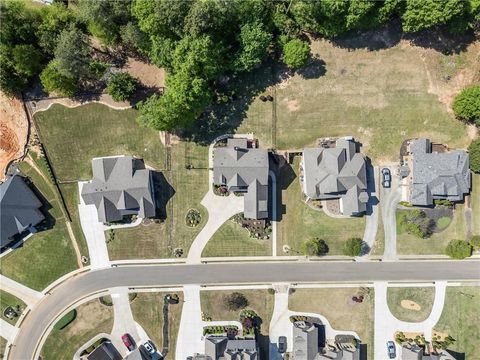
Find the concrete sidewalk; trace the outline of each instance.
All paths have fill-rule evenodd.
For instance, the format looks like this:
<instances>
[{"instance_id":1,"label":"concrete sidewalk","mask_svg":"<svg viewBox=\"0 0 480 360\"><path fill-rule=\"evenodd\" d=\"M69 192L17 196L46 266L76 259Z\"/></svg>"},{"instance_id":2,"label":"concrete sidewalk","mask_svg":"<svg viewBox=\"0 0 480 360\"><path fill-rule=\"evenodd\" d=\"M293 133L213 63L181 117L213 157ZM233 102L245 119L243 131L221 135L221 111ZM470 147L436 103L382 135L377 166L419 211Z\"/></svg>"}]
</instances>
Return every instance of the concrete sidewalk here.
<instances>
[{"instance_id":1,"label":"concrete sidewalk","mask_svg":"<svg viewBox=\"0 0 480 360\"><path fill-rule=\"evenodd\" d=\"M200 289L200 285L189 285L184 287L184 301L178 333L176 350L175 355L175 359L185 359L189 356L192 356L196 353L204 353L203 330L203 322L201 316Z\"/></svg>"},{"instance_id":2,"label":"concrete sidewalk","mask_svg":"<svg viewBox=\"0 0 480 360\"><path fill-rule=\"evenodd\" d=\"M93 270L101 268L109 267L110 265L103 223L98 221L98 216L96 207L92 204L87 206L80 195L80 202L78 206L81 226L86 239L89 253L91 268ZM84 182L78 182L79 190L79 194L81 194Z\"/></svg>"},{"instance_id":3,"label":"concrete sidewalk","mask_svg":"<svg viewBox=\"0 0 480 360\"><path fill-rule=\"evenodd\" d=\"M10 324L6 321L2 319L0 319L0 336L7 340L10 343L12 343L19 329L19 328L16 327Z\"/></svg>"},{"instance_id":4,"label":"concrete sidewalk","mask_svg":"<svg viewBox=\"0 0 480 360\"><path fill-rule=\"evenodd\" d=\"M15 296L20 299L24 302L29 306L33 306L43 297L42 293L28 287L11 279L0 274L0 285L2 290L7 292Z\"/></svg>"}]
</instances>

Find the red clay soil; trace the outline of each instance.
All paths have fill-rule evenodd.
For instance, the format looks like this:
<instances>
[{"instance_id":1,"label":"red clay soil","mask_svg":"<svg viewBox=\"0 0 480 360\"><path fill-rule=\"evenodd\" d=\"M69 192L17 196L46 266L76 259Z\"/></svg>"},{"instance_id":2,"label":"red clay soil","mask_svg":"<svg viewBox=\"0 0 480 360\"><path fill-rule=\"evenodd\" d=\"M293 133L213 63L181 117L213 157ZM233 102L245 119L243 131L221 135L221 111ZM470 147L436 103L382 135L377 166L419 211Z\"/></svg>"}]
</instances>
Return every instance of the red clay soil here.
<instances>
[{"instance_id":1,"label":"red clay soil","mask_svg":"<svg viewBox=\"0 0 480 360\"><path fill-rule=\"evenodd\" d=\"M28 129L28 121L21 101L15 98L10 98L0 91L0 181L3 181L7 166L14 160L22 156L27 141Z\"/></svg>"}]
</instances>

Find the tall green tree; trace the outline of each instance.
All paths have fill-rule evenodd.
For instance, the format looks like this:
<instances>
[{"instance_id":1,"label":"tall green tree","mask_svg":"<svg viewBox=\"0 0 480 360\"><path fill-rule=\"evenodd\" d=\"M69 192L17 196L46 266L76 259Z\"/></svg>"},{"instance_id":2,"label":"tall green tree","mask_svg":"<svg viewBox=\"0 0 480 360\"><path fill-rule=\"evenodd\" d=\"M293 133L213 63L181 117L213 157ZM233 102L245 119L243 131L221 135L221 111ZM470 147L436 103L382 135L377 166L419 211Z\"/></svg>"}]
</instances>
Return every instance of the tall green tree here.
<instances>
[{"instance_id":1,"label":"tall green tree","mask_svg":"<svg viewBox=\"0 0 480 360\"><path fill-rule=\"evenodd\" d=\"M288 67L292 69L296 69L300 68L305 65L309 58L310 54L310 48L308 43L299 39L292 39L285 44L282 49L283 55L283 60Z\"/></svg>"},{"instance_id":2,"label":"tall green tree","mask_svg":"<svg viewBox=\"0 0 480 360\"><path fill-rule=\"evenodd\" d=\"M69 78L78 79L89 75L90 49L87 36L80 31L76 26L72 25L63 30L59 36L58 43L54 51L57 71L64 76Z\"/></svg>"},{"instance_id":3,"label":"tall green tree","mask_svg":"<svg viewBox=\"0 0 480 360\"><path fill-rule=\"evenodd\" d=\"M57 95L69 97L73 96L76 90L77 83L76 79L64 75L60 72L58 68L58 64L56 60L52 60L42 72L40 75L40 79L45 90L49 93L57 94Z\"/></svg>"},{"instance_id":4,"label":"tall green tree","mask_svg":"<svg viewBox=\"0 0 480 360\"><path fill-rule=\"evenodd\" d=\"M45 6L41 8L41 21L36 31L36 34L38 38L38 44L46 54L52 57L56 48L60 34L63 30L69 27L69 25L76 21L74 14L62 4L58 3L55 3L50 6Z\"/></svg>"},{"instance_id":5,"label":"tall green tree","mask_svg":"<svg viewBox=\"0 0 480 360\"><path fill-rule=\"evenodd\" d=\"M267 49L272 39L272 34L266 31L262 23L255 23L251 24L246 24L242 26L240 33L240 50L234 65L235 69L241 71L247 71L252 69L259 65L266 56L267 54Z\"/></svg>"},{"instance_id":6,"label":"tall green tree","mask_svg":"<svg viewBox=\"0 0 480 360\"><path fill-rule=\"evenodd\" d=\"M28 44L21 44L13 47L12 52L12 58L14 65L14 67L17 73L28 78L32 77L41 71L43 67L44 56L41 51L32 45Z\"/></svg>"},{"instance_id":7,"label":"tall green tree","mask_svg":"<svg viewBox=\"0 0 480 360\"><path fill-rule=\"evenodd\" d=\"M463 120L475 123L476 125L480 126L480 85L476 85L467 87L460 92L455 98L452 107L454 112L457 117Z\"/></svg>"}]
</instances>

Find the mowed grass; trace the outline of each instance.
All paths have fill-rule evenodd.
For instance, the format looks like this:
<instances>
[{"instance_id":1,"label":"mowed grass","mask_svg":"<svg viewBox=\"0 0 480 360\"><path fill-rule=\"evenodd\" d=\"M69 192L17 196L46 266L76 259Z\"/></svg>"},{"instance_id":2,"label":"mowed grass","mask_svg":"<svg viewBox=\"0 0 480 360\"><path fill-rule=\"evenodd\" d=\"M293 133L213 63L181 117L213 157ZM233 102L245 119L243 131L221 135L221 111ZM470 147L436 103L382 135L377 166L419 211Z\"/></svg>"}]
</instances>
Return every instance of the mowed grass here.
<instances>
[{"instance_id":1,"label":"mowed grass","mask_svg":"<svg viewBox=\"0 0 480 360\"><path fill-rule=\"evenodd\" d=\"M278 223L277 232L277 245L279 256L283 245L289 245L291 248L290 255L298 255L301 250L302 243L310 239L317 237L326 241L329 247L329 251L328 255L341 255L344 243L348 238L355 237L363 238L363 234L365 226L365 217L356 218L342 219L333 218L327 215L321 210L320 211L311 209L302 199L302 194L298 177L298 170L300 158L296 157L291 169L295 172L295 176L291 181L286 190L282 190L282 206L284 209L282 216L282 220ZM280 175L280 181L286 182L286 177ZM288 184L283 184L281 188L284 189Z\"/></svg>"},{"instance_id":2,"label":"mowed grass","mask_svg":"<svg viewBox=\"0 0 480 360\"><path fill-rule=\"evenodd\" d=\"M444 254L445 248L450 241L454 239L465 239L466 227L464 213L464 204L456 204L453 218L450 224L445 230L433 234L427 238L420 238L406 232L399 222L399 217L400 213L409 210L397 210L396 214L397 222L397 253L404 255L414 255Z\"/></svg>"},{"instance_id":3,"label":"mowed grass","mask_svg":"<svg viewBox=\"0 0 480 360\"><path fill-rule=\"evenodd\" d=\"M369 359L373 359L374 306L374 291L372 287L369 293L364 299L363 303L356 303L351 300L352 296L357 295L359 289L355 288L319 288L315 289L297 289L294 293L289 296L289 310L300 312L313 312L325 316L328 320L331 326L336 330L355 331L360 336L362 343L367 344L367 353Z\"/></svg>"},{"instance_id":4,"label":"mowed grass","mask_svg":"<svg viewBox=\"0 0 480 360\"><path fill-rule=\"evenodd\" d=\"M390 311L396 318L402 321L413 322L420 322L426 320L430 314L433 304L435 295L435 291L434 287L422 287L424 288L416 287L412 288L402 287L389 287L387 291L387 300ZM402 306L402 300L407 300L412 301L419 305L419 309L410 307L406 308Z\"/></svg>"},{"instance_id":5,"label":"mowed grass","mask_svg":"<svg viewBox=\"0 0 480 360\"><path fill-rule=\"evenodd\" d=\"M19 318L19 317L12 319L7 318L3 313L6 307L10 306L11 307L16 311L20 317L21 312L26 309L26 305L22 300L7 292L2 290L0 290L0 304L1 318L9 323L13 325L15 325ZM17 311L17 306L20 306L20 311Z\"/></svg>"},{"instance_id":6,"label":"mowed grass","mask_svg":"<svg viewBox=\"0 0 480 360\"><path fill-rule=\"evenodd\" d=\"M1 337L0 338L0 359L3 359L5 355L6 350L7 340L5 338Z\"/></svg>"},{"instance_id":7,"label":"mowed grass","mask_svg":"<svg viewBox=\"0 0 480 360\"><path fill-rule=\"evenodd\" d=\"M11 278L27 286L37 290L42 290L49 284L63 275L77 268L77 264L73 246L67 232L65 221L60 206L59 202L51 188L37 172L25 162L21 162L18 166L25 174L31 178L34 184L51 207L48 211L50 216L48 221L50 225L49 229L40 231L28 239L25 244L14 250L2 258L1 263L1 271L3 275Z\"/></svg>"},{"instance_id":8,"label":"mowed grass","mask_svg":"<svg viewBox=\"0 0 480 360\"><path fill-rule=\"evenodd\" d=\"M260 358L268 358L269 340L268 336L270 323L273 312L274 302L274 294L269 294L267 290L237 290L233 291L200 291L202 313L211 317L213 321L239 321L239 317L241 310L237 311L230 311L224 304L224 300L225 296L229 295L233 292L240 292L246 297L249 303L246 309L254 310L261 320L260 330L261 336L257 339L260 349Z\"/></svg>"},{"instance_id":9,"label":"mowed grass","mask_svg":"<svg viewBox=\"0 0 480 360\"><path fill-rule=\"evenodd\" d=\"M480 301L480 287L468 286L463 286L459 287L447 287L445 303L441 317L438 323L434 326L434 330L449 334L456 340L450 349L461 353L465 353L465 359L477 359L480 352L480 326L480 313L478 310L478 305Z\"/></svg>"},{"instance_id":10,"label":"mowed grass","mask_svg":"<svg viewBox=\"0 0 480 360\"><path fill-rule=\"evenodd\" d=\"M166 258L173 257L173 249L178 248L183 248L185 257L192 242L208 220L208 214L206 210L200 203L202 199L208 190L208 147L197 145L191 142L182 141L172 146L172 162L170 171L163 171L166 180L172 188L173 195L166 204L166 218L162 224L150 224L146 226L141 225L134 228L115 230L115 240L108 244L109 253L111 260L145 258ZM186 225L185 216L190 208L196 208L200 213L202 218L200 224L193 228ZM187 169L187 165L191 165L194 169Z\"/></svg>"},{"instance_id":11,"label":"mowed grass","mask_svg":"<svg viewBox=\"0 0 480 360\"><path fill-rule=\"evenodd\" d=\"M137 297L131 304L132 313L136 322L139 323L153 341L159 351L162 351L163 337L163 315L162 310L164 301L164 297L167 293L160 293L137 293ZM179 296L179 304L169 305L168 323L169 345L168 353L165 358L168 359L174 359L176 347L176 343L182 310L183 295L180 291Z\"/></svg>"},{"instance_id":12,"label":"mowed grass","mask_svg":"<svg viewBox=\"0 0 480 360\"><path fill-rule=\"evenodd\" d=\"M472 174L472 188L471 197L470 202L471 200L472 216L472 231L474 235L480 235L480 174Z\"/></svg>"},{"instance_id":13,"label":"mowed grass","mask_svg":"<svg viewBox=\"0 0 480 360\"><path fill-rule=\"evenodd\" d=\"M433 140L448 144L452 147L466 147L469 142L465 125L455 120L448 114L447 109L431 91L430 87L441 81L434 69L430 69L422 62L423 50L402 43L391 48L374 51L360 49L353 51L338 47L325 40L312 41L311 52L325 62L325 74L308 79L300 75L295 75L277 87L277 144L280 149L301 148L307 145L314 145L316 138L348 135L352 135L364 145L362 151L372 158L375 164L387 160L397 160L400 146L404 139L421 136L427 136ZM322 64L307 66L307 71L321 73ZM438 63L444 56L438 53L429 53ZM470 62L474 61L473 50Z\"/></svg>"},{"instance_id":14,"label":"mowed grass","mask_svg":"<svg viewBox=\"0 0 480 360\"><path fill-rule=\"evenodd\" d=\"M69 108L56 104L46 111L35 114L35 119L39 127L42 139L46 147L59 180L86 180L91 178L91 159L97 157L119 155L131 155L143 158L147 164L159 170L164 167L165 150L160 140L158 131L147 128L140 127L136 122L137 111L133 109L121 110L115 110L101 104L92 103L74 108Z\"/></svg>"},{"instance_id":15,"label":"mowed grass","mask_svg":"<svg viewBox=\"0 0 480 360\"><path fill-rule=\"evenodd\" d=\"M75 320L64 328L60 330L53 329L51 333L49 334L41 351L42 358L47 360L51 359L60 360L71 360L78 349L93 337L101 333L105 333L109 334L112 330L113 326L113 308L101 304L97 298L77 307L77 315Z\"/></svg>"},{"instance_id":16,"label":"mowed grass","mask_svg":"<svg viewBox=\"0 0 480 360\"><path fill-rule=\"evenodd\" d=\"M237 256L268 256L272 254L271 239L265 240L254 239L249 236L249 232L231 219L222 225L208 242L202 253L203 257Z\"/></svg>"}]
</instances>

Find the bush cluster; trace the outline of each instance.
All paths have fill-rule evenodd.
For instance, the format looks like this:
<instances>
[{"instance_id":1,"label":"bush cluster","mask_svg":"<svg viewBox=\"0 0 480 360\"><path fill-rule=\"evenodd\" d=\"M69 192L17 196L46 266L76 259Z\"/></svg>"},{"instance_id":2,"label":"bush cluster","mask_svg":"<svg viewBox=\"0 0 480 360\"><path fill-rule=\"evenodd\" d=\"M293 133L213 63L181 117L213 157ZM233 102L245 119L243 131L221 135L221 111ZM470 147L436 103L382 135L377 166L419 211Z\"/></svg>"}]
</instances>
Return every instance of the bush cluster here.
<instances>
[{"instance_id":1,"label":"bush cluster","mask_svg":"<svg viewBox=\"0 0 480 360\"><path fill-rule=\"evenodd\" d=\"M414 209L414 210L403 212L399 215L400 217L399 222L402 227L409 233L421 238L426 238L430 236L432 232L432 228L434 224L433 220L427 217L426 213L423 211L418 209Z\"/></svg>"}]
</instances>

